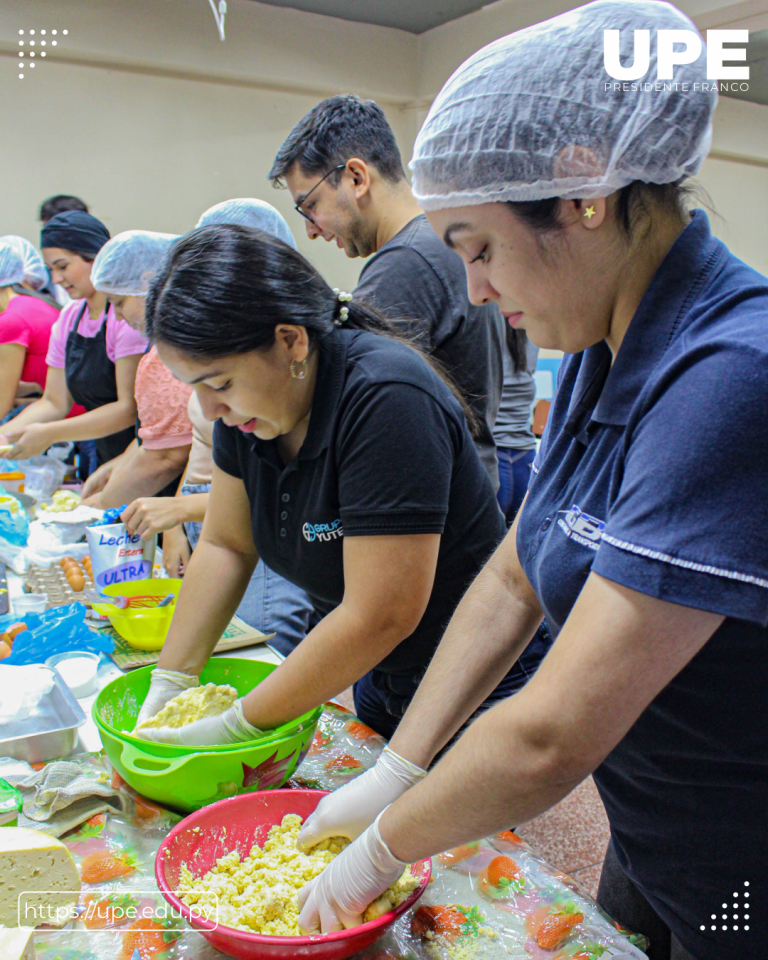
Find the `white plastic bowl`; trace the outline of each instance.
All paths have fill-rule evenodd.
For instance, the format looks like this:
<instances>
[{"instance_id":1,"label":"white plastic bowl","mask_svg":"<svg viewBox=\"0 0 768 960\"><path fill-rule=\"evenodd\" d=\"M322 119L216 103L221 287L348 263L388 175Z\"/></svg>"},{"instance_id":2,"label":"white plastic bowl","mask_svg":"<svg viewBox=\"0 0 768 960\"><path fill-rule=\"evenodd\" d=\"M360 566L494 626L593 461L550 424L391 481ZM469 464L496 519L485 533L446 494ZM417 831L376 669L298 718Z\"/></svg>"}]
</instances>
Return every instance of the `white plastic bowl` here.
<instances>
[{"instance_id":1,"label":"white plastic bowl","mask_svg":"<svg viewBox=\"0 0 768 960\"><path fill-rule=\"evenodd\" d=\"M45 661L46 665L55 669L77 699L85 698L95 692L97 688L96 676L99 663L99 655L85 651L69 651L48 657Z\"/></svg>"},{"instance_id":2,"label":"white plastic bowl","mask_svg":"<svg viewBox=\"0 0 768 960\"><path fill-rule=\"evenodd\" d=\"M47 594L32 594L22 594L12 599L12 613L15 615L22 615L30 613L44 613L48 600Z\"/></svg>"}]
</instances>

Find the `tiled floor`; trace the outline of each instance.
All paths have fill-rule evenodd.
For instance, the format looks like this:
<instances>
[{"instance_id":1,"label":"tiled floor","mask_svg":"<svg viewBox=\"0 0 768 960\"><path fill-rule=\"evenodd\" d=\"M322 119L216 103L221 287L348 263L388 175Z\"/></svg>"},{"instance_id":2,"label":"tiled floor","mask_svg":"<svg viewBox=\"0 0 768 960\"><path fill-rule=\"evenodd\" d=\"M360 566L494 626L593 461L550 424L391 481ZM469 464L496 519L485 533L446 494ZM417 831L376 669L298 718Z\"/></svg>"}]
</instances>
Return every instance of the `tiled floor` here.
<instances>
[{"instance_id":1,"label":"tiled floor","mask_svg":"<svg viewBox=\"0 0 768 960\"><path fill-rule=\"evenodd\" d=\"M524 839L547 861L570 875L588 895L596 896L601 867L609 837L609 827L603 806L591 776L561 802L541 816L526 824L518 826L517 833Z\"/></svg>"},{"instance_id":2,"label":"tiled floor","mask_svg":"<svg viewBox=\"0 0 768 960\"><path fill-rule=\"evenodd\" d=\"M588 895L596 896L601 868L609 837L609 827L603 806L591 776L561 802L541 816L526 824L518 826L517 832L538 853L549 863L569 874ZM351 710L355 710L351 688L334 698Z\"/></svg>"}]
</instances>

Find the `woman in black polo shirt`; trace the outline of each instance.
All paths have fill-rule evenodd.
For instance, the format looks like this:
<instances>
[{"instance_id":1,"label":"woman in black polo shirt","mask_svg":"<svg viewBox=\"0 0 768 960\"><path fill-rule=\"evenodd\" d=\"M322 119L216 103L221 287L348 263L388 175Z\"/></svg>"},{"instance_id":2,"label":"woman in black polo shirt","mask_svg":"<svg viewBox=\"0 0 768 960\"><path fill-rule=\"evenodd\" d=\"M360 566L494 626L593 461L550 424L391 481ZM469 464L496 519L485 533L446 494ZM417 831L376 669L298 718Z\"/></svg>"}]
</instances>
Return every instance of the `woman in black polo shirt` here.
<instances>
[{"instance_id":1,"label":"woman in black polo shirt","mask_svg":"<svg viewBox=\"0 0 768 960\"><path fill-rule=\"evenodd\" d=\"M201 744L247 739L293 718L354 684L359 717L385 736L391 735L411 698L462 593L503 536L504 524L489 480L479 460L459 401L421 354L391 334L388 322L367 308L333 291L298 252L256 230L221 225L197 229L180 242L147 298L147 328L160 356L177 378L194 385L207 419L215 420L213 484L201 538L184 579L173 623L139 719L149 716L196 679L237 606L258 557L309 593L319 621L281 667L219 722L203 721L177 730L145 731L147 737ZM503 697L526 681L527 667L516 667L490 696Z\"/></svg>"}]
</instances>

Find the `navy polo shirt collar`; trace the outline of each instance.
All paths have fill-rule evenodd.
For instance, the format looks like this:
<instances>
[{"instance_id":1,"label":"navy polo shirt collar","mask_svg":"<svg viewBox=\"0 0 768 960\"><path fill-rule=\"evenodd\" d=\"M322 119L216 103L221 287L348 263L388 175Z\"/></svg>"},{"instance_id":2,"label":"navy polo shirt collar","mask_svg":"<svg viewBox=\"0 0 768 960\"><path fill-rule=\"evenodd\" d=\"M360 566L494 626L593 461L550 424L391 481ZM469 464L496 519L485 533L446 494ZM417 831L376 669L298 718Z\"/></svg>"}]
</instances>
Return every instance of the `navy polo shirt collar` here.
<instances>
[{"instance_id":1,"label":"navy polo shirt collar","mask_svg":"<svg viewBox=\"0 0 768 960\"><path fill-rule=\"evenodd\" d=\"M336 412L342 396L348 343L340 330L334 329L317 341L319 352L318 371L307 434L298 453L298 460L308 460L317 458L326 450L330 442L333 426L336 421ZM274 440L264 441L254 438L253 448L259 456L271 462L282 471L283 465L276 448Z\"/></svg>"},{"instance_id":2,"label":"navy polo shirt collar","mask_svg":"<svg viewBox=\"0 0 768 960\"><path fill-rule=\"evenodd\" d=\"M707 215L697 209L656 272L635 313L612 365L608 345L604 341L585 351L573 393L574 399L565 428L575 437L582 435L590 420L607 425L625 426L634 403L652 370L675 338L707 276L723 253L724 247L711 235Z\"/></svg>"}]
</instances>

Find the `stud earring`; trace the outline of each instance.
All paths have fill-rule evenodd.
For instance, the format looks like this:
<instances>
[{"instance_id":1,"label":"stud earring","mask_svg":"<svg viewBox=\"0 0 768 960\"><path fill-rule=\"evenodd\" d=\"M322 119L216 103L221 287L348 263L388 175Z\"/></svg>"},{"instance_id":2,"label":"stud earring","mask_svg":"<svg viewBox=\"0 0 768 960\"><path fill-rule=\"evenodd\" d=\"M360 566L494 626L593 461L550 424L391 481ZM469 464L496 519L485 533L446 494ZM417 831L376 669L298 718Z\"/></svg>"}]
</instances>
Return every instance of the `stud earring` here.
<instances>
[{"instance_id":1,"label":"stud earring","mask_svg":"<svg viewBox=\"0 0 768 960\"><path fill-rule=\"evenodd\" d=\"M305 379L307 371L307 358L301 361L292 360L290 364L290 373L292 378L299 380Z\"/></svg>"},{"instance_id":2,"label":"stud earring","mask_svg":"<svg viewBox=\"0 0 768 960\"><path fill-rule=\"evenodd\" d=\"M593 205L586 207L583 216L590 220L597 213Z\"/></svg>"}]
</instances>

